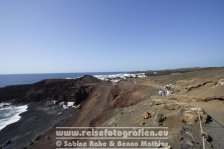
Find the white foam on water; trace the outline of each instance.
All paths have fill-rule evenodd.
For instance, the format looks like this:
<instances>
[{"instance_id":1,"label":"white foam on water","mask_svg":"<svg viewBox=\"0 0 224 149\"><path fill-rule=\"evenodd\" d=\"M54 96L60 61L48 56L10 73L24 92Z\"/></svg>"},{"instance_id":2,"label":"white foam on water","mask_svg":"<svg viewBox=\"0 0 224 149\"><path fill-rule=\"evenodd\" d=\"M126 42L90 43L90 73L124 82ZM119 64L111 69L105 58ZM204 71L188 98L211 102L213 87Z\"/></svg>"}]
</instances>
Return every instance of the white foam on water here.
<instances>
[{"instance_id":1,"label":"white foam on water","mask_svg":"<svg viewBox=\"0 0 224 149\"><path fill-rule=\"evenodd\" d=\"M26 105L22 105L24 106L15 106L1 107L0 110L0 130L1 130L6 127L6 126L16 122L20 120L21 117L20 114L27 111L28 106Z\"/></svg>"},{"instance_id":2,"label":"white foam on water","mask_svg":"<svg viewBox=\"0 0 224 149\"><path fill-rule=\"evenodd\" d=\"M0 103L0 109L4 107L5 106L10 106L11 104L12 103L2 102L4 103Z\"/></svg>"}]
</instances>

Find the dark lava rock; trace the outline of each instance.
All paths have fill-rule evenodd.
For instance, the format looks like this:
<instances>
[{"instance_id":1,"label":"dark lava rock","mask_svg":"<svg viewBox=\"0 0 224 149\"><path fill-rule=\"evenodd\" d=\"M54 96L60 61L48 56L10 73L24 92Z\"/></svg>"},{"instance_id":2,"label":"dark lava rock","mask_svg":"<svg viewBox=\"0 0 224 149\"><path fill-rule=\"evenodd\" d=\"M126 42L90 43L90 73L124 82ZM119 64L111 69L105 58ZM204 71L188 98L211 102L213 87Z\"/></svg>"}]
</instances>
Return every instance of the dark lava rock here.
<instances>
[{"instance_id":1,"label":"dark lava rock","mask_svg":"<svg viewBox=\"0 0 224 149\"><path fill-rule=\"evenodd\" d=\"M164 124L163 123L166 119L166 118L163 114L159 113L157 113L155 117L155 122L157 122L160 126Z\"/></svg>"},{"instance_id":2,"label":"dark lava rock","mask_svg":"<svg viewBox=\"0 0 224 149\"><path fill-rule=\"evenodd\" d=\"M7 101L13 102L16 103L24 103L35 102L51 100L64 101L74 101L77 103L79 103L86 99L91 91L92 87L93 86L97 84L97 83L102 81L92 76L87 75L80 78L74 79L49 79L38 82L33 84L23 85L17 85L0 88L0 102Z\"/></svg>"}]
</instances>

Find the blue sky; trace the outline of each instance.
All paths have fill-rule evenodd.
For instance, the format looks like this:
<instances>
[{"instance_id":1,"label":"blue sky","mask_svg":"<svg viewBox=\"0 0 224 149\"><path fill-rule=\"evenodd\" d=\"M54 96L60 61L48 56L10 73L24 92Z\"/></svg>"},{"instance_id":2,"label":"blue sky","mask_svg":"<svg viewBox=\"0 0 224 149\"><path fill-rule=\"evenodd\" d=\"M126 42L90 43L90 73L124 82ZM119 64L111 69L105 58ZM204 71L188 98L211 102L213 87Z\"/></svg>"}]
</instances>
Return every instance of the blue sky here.
<instances>
[{"instance_id":1,"label":"blue sky","mask_svg":"<svg viewBox=\"0 0 224 149\"><path fill-rule=\"evenodd\" d=\"M68 72L130 71L156 69L204 66L224 66L224 0L23 0L19 1L7 0L0 0L0 73L33 73Z\"/></svg>"}]
</instances>

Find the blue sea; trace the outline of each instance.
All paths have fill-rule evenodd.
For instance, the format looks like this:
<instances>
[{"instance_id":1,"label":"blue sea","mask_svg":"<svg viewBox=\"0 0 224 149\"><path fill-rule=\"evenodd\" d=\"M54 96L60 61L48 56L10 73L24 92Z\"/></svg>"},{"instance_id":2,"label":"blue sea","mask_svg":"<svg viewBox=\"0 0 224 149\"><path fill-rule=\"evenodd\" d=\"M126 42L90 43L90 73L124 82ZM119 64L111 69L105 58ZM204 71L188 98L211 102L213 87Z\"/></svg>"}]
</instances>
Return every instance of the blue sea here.
<instances>
[{"instance_id":1,"label":"blue sea","mask_svg":"<svg viewBox=\"0 0 224 149\"><path fill-rule=\"evenodd\" d=\"M62 78L74 78L81 77L85 75L108 75L120 73L126 73L124 72L92 72L88 73L55 73L37 74L9 74L5 75L5 74L0 75L0 87L3 87L12 85L25 84L29 84L37 82L45 79Z\"/></svg>"}]
</instances>

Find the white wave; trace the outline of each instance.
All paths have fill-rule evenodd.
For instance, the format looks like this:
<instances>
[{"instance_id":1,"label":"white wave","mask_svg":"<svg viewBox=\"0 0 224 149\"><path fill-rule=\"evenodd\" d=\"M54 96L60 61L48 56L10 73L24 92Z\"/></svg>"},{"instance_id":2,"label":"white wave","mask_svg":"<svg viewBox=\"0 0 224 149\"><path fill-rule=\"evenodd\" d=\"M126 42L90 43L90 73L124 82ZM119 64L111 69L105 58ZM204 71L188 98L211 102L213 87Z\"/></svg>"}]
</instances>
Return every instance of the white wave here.
<instances>
[{"instance_id":1,"label":"white wave","mask_svg":"<svg viewBox=\"0 0 224 149\"><path fill-rule=\"evenodd\" d=\"M26 111L27 111L28 106L26 105L22 105L24 106L11 106L0 108L0 130L1 130L7 126L8 125L16 122L20 120L21 117L20 114Z\"/></svg>"},{"instance_id":2,"label":"white wave","mask_svg":"<svg viewBox=\"0 0 224 149\"><path fill-rule=\"evenodd\" d=\"M11 104L12 103L2 102L4 103L0 103L0 109L6 106L10 106Z\"/></svg>"},{"instance_id":3,"label":"white wave","mask_svg":"<svg viewBox=\"0 0 224 149\"><path fill-rule=\"evenodd\" d=\"M68 77L64 79L72 80L70 79L77 79L82 77Z\"/></svg>"}]
</instances>

